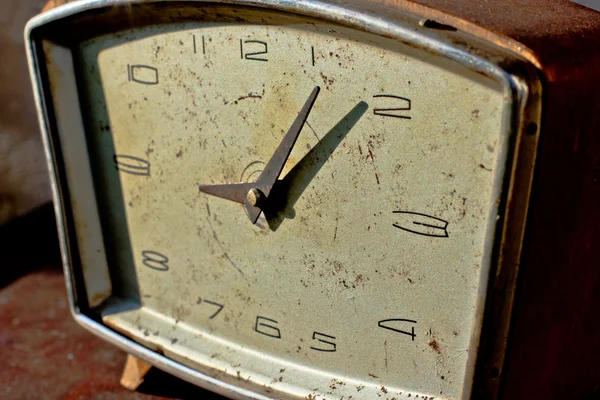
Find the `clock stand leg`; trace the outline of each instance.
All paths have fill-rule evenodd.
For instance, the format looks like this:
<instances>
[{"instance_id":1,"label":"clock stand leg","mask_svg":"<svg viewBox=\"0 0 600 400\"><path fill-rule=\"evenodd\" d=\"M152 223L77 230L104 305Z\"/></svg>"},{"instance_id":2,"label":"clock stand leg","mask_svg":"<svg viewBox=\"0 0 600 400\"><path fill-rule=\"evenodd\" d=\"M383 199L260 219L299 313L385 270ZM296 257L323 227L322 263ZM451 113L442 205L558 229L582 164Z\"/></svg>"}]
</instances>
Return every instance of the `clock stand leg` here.
<instances>
[{"instance_id":1,"label":"clock stand leg","mask_svg":"<svg viewBox=\"0 0 600 400\"><path fill-rule=\"evenodd\" d=\"M152 366L146 362L135 357L131 355L128 355L125 364L120 382L122 386L130 390L135 391L143 382L145 376Z\"/></svg>"}]
</instances>

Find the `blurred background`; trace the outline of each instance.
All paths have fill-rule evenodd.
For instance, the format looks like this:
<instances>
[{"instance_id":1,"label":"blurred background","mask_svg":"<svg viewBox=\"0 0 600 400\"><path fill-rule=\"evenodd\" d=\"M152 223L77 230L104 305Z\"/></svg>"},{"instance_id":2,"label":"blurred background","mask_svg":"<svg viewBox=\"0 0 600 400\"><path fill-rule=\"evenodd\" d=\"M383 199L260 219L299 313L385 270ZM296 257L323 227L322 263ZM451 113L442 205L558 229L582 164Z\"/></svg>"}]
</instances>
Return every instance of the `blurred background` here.
<instances>
[{"instance_id":1,"label":"blurred background","mask_svg":"<svg viewBox=\"0 0 600 400\"><path fill-rule=\"evenodd\" d=\"M26 23L31 17L39 13L46 2L40 0L0 0L0 150L0 225L18 216L23 216L33 209L50 201L51 196L42 144L40 138L39 129L24 50L23 30Z\"/></svg>"}]
</instances>

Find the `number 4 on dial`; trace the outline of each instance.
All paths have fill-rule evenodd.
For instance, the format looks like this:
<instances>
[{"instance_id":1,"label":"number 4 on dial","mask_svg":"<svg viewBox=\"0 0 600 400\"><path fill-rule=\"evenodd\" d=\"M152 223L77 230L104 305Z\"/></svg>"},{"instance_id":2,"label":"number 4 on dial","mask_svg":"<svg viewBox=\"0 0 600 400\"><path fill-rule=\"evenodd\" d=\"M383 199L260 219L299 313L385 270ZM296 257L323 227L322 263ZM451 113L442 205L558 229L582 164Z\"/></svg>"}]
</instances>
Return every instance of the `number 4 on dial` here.
<instances>
[{"instance_id":1,"label":"number 4 on dial","mask_svg":"<svg viewBox=\"0 0 600 400\"><path fill-rule=\"evenodd\" d=\"M416 335L414 326L412 326L410 333L399 328L403 328L404 323L410 323L415 324L418 322L414 320L405 319L396 319L387 319L379 321L378 324L379 327L399 333L410 336L414 342Z\"/></svg>"}]
</instances>

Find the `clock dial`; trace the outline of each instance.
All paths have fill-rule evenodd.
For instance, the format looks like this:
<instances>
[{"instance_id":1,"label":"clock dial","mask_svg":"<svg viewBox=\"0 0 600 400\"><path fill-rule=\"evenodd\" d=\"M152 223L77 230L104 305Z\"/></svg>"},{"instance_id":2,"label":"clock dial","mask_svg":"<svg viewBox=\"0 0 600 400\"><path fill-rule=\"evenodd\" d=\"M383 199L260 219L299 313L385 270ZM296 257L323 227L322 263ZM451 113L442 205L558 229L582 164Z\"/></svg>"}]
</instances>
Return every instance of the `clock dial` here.
<instances>
[{"instance_id":1,"label":"clock dial","mask_svg":"<svg viewBox=\"0 0 600 400\"><path fill-rule=\"evenodd\" d=\"M88 145L114 287L126 300L104 309L104 323L186 365L239 386L259 385L266 394L304 398L353 398L425 396L461 399L471 382L483 307L508 139L509 93L499 82L441 58L393 40L307 18L223 7L210 10L206 22L156 26L102 36L81 44L77 59L87 112ZM249 223L244 203L250 184L257 181L314 87L320 85L320 92L256 224ZM199 185L228 185L228 195L216 196Z\"/></svg>"}]
</instances>

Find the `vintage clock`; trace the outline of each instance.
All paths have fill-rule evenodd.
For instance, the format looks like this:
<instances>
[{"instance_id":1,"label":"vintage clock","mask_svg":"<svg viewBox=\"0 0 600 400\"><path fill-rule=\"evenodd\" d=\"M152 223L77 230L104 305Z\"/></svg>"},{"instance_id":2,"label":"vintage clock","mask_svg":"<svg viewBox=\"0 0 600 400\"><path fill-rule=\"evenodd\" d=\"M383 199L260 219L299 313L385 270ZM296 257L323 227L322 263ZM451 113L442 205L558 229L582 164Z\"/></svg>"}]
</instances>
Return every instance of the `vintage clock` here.
<instances>
[{"instance_id":1,"label":"vintage clock","mask_svg":"<svg viewBox=\"0 0 600 400\"><path fill-rule=\"evenodd\" d=\"M458 399L577 398L599 392L600 370L600 13L570 2L388 1L85 1L65 5L32 19L26 30L30 65L52 180L68 289L75 318L93 333L166 371L231 398L276 399Z\"/></svg>"}]
</instances>

